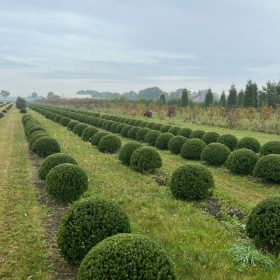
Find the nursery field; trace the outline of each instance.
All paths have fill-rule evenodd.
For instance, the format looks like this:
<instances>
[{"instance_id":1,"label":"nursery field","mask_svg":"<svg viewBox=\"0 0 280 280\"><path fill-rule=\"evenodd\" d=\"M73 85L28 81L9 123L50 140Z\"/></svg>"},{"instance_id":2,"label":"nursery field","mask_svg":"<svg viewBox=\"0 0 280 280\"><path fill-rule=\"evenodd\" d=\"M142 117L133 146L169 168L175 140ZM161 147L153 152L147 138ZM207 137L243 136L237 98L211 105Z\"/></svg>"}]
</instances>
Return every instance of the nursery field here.
<instances>
[{"instance_id":1,"label":"nursery field","mask_svg":"<svg viewBox=\"0 0 280 280\"><path fill-rule=\"evenodd\" d=\"M208 164L198 158L185 157L164 147L166 140L163 136L162 143L152 145L136 136L140 128L140 121L148 121L143 118L137 118L139 127L133 122L134 130L129 134L117 129L119 125L123 130L125 116L97 115L93 112L72 110L31 104L24 115L13 107L0 122L0 162L1 170L0 195L0 279L77 279L85 279L85 261L80 264L86 252L79 252L79 258L71 251L57 243L58 229L65 212L81 199L98 198L114 202L126 214L129 221L131 234L140 234L155 241L163 250L169 260L161 263L158 267L165 267L163 276L136 279L182 279L280 279L280 261L277 255L280 244L280 223L276 224L276 246L256 246L246 233L246 224L251 212L257 204L272 196L280 196L280 178L266 174L266 181L259 177L251 170L242 174L237 174L224 164L216 165ZM141 144L143 148L152 148L159 156L162 164L150 172L143 172L122 163L119 158L119 151L109 150L108 146L101 147L91 143L97 132L89 139L82 139L83 133L89 125L93 129L116 136L122 147L131 142ZM75 190L69 193L68 201L65 192L60 196L50 178L52 171L43 180L39 173L42 163L48 155L57 152L68 154L76 161L80 173L86 173L86 180L78 181L86 187L74 197ZM214 187L211 193L202 199L178 199L170 187L174 172L182 166L194 163L202 167L213 176ZM246 157L255 159L254 165L258 164L259 153L265 153L264 144L271 141L280 141L279 135L268 134L243 130L230 130L216 127L176 121L171 124L167 120L156 123L187 128L209 132L216 132L220 135L230 133L239 140L245 137L254 137L258 143L256 151L247 151ZM34 133L40 131L45 142L41 141L42 149L37 148L39 138L32 143L32 128ZM238 148L230 150L226 147L230 158ZM151 263L156 259L151 251ZM147 129L145 133L150 133L155 127ZM61 183L65 177L58 176ZM167 263L172 263L170 272ZM74 128L68 127L71 121ZM261 157L270 156L268 152ZM245 149L246 144L239 147ZM195 146L202 143L195 142Z\"/></svg>"}]
</instances>

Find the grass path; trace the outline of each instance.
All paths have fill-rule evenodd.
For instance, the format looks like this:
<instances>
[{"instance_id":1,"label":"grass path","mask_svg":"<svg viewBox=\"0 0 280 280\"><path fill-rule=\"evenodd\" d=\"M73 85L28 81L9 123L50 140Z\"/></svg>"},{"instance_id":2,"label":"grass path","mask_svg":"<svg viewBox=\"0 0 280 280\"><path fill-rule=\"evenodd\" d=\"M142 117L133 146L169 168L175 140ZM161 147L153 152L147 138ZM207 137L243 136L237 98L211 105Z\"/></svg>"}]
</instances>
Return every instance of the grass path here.
<instances>
[{"instance_id":1,"label":"grass path","mask_svg":"<svg viewBox=\"0 0 280 280\"><path fill-rule=\"evenodd\" d=\"M88 175L90 182L90 191L85 195L93 195L116 200L120 203L129 216L132 222L133 231L146 234L161 242L176 263L179 280L192 279L270 279L276 279L280 272L279 263L275 269L269 270L259 267L252 267L242 268L234 262L227 252L228 248L241 237L234 229L228 229L212 217L203 213L188 203L176 200L172 198L168 188L158 186L152 176L139 174L124 166L119 162L116 155L102 154L89 143L85 143L78 137L74 135L63 127L46 119L37 113L30 111L48 132L60 142L64 152L71 153ZM164 164L163 169L169 172L177 166L182 164L183 160L165 152L161 152ZM246 182L248 178L236 177L230 175L233 181L227 184L228 191L233 188L236 181ZM250 188L251 196L267 196L261 185L259 193ZM214 179L219 180L217 185L223 185L224 173L220 174L218 169ZM242 193L242 189L236 188L231 198L234 202ZM246 203L244 195L242 205ZM223 194L228 199L225 190ZM254 197L251 204L255 203Z\"/></svg>"},{"instance_id":2,"label":"grass path","mask_svg":"<svg viewBox=\"0 0 280 280\"><path fill-rule=\"evenodd\" d=\"M51 271L52 269L48 256L47 247L44 230L42 222L46 214L44 209L41 208L37 201L37 194L36 190L32 185L32 177L33 171L26 154L26 144L20 115L14 108L4 118L0 120L0 187L0 279L53 279Z\"/></svg>"}]
</instances>

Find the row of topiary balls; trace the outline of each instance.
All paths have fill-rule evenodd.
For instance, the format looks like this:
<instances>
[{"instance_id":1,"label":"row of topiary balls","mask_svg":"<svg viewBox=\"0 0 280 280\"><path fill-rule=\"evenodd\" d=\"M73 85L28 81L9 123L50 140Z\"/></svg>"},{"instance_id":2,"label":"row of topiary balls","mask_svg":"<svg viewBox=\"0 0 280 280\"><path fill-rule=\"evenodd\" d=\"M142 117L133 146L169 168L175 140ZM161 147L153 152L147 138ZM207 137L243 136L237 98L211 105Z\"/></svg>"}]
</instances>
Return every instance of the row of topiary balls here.
<instances>
[{"instance_id":1,"label":"row of topiary balls","mask_svg":"<svg viewBox=\"0 0 280 280\"><path fill-rule=\"evenodd\" d=\"M61 253L66 260L73 264L78 264L82 261L78 273L78 279L112 279L127 279L128 275L134 279L176 279L174 271L174 265L163 248L158 244L149 238L139 234L131 234L130 222L127 216L122 210L117 203L99 198L95 198L89 197L76 202L72 205L63 217L58 229L57 238L57 243ZM47 192L59 202L66 203L73 202L78 199L88 188L88 179L86 174L82 169L77 166L77 162L72 156L62 153L53 153L49 148L48 155L43 162L39 170L39 178L45 181ZM32 147L38 139L46 137L46 133L37 121L30 116L27 115L22 118L27 138ZM46 157L46 153L41 154L41 145L36 144L34 151L42 157ZM37 135L37 140L33 139Z\"/></svg>"},{"instance_id":2,"label":"row of topiary balls","mask_svg":"<svg viewBox=\"0 0 280 280\"><path fill-rule=\"evenodd\" d=\"M8 111L13 107L13 104L8 104L8 106L3 109L0 113L0 118L2 118L6 115L4 114L9 112ZM6 105L7 104L2 104L2 106Z\"/></svg>"},{"instance_id":3,"label":"row of topiary balls","mask_svg":"<svg viewBox=\"0 0 280 280\"><path fill-rule=\"evenodd\" d=\"M271 182L280 182L280 141L272 141L268 142L261 147L258 141L252 137L244 137L238 141L236 137L230 134L220 135L214 132L193 131L193 135L188 134L190 131L186 128L182 128L176 132L179 134L176 136L169 132L162 132L155 130L133 126L127 124L119 123L115 121L92 117L85 116L81 119L81 115L74 113L66 112L76 118L78 118L82 121L89 122L96 126L101 127L113 133L118 133L125 137L147 142L148 144L163 150L168 149L175 154L180 154L183 158L193 160L205 160L209 165L220 166L224 164L231 171L238 174L247 175L253 173L255 176ZM105 132L96 133L95 128L89 128L88 133L93 140L94 144L98 143L99 139L105 135ZM67 117L63 117L60 121L71 129L77 124L77 121L72 121ZM202 137L203 140L197 138L189 139L184 136L188 135L191 137ZM260 159L256 151L260 151ZM216 144L212 141L218 141ZM59 111L63 114L65 112Z\"/></svg>"}]
</instances>

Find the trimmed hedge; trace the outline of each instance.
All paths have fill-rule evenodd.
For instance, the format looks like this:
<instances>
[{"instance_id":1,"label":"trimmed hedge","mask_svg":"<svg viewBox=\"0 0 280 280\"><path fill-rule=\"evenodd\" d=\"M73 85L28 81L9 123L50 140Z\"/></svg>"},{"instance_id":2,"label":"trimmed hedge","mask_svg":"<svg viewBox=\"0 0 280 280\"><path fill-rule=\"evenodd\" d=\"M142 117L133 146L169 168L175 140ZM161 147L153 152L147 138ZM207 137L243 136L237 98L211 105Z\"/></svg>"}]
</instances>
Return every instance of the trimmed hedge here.
<instances>
[{"instance_id":1,"label":"trimmed hedge","mask_svg":"<svg viewBox=\"0 0 280 280\"><path fill-rule=\"evenodd\" d=\"M168 132L160 134L156 140L155 145L157 148L163 150L168 149L168 144L170 140L171 139L175 136L174 135Z\"/></svg>"},{"instance_id":2,"label":"trimmed hedge","mask_svg":"<svg viewBox=\"0 0 280 280\"><path fill-rule=\"evenodd\" d=\"M244 148L249 149L256 153L258 153L260 151L261 145L258 140L252 137L245 137L241 139L240 139L237 145L237 149L239 149Z\"/></svg>"},{"instance_id":3,"label":"trimmed hedge","mask_svg":"<svg viewBox=\"0 0 280 280\"><path fill-rule=\"evenodd\" d=\"M123 127L121 131L121 135L124 137L128 137L128 134L129 130L133 127L130 125L127 125L123 126Z\"/></svg>"},{"instance_id":4,"label":"trimmed hedge","mask_svg":"<svg viewBox=\"0 0 280 280\"><path fill-rule=\"evenodd\" d=\"M207 161L206 162L210 165L219 166L224 164L229 156L231 152L229 148L225 145L220 143L210 143L209 145L204 148L201 154L201 160Z\"/></svg>"},{"instance_id":5,"label":"trimmed hedge","mask_svg":"<svg viewBox=\"0 0 280 280\"><path fill-rule=\"evenodd\" d=\"M99 198L94 198L90 197L76 202L71 206L63 217L58 229L57 242L60 252L67 261L71 263L78 264L93 247L100 242L110 236L120 233L129 233L131 232L129 220L126 214L122 210L117 203Z\"/></svg>"},{"instance_id":6,"label":"trimmed hedge","mask_svg":"<svg viewBox=\"0 0 280 280\"><path fill-rule=\"evenodd\" d=\"M29 143L29 149L33 152L35 153L35 142L39 139L44 137L48 137L48 134L44 133L46 132L37 131L39 132L35 134L32 138L30 136Z\"/></svg>"},{"instance_id":7,"label":"trimmed hedge","mask_svg":"<svg viewBox=\"0 0 280 280\"><path fill-rule=\"evenodd\" d=\"M195 139L187 139L185 143L183 145L180 153L183 158L193 160L199 160L201 156L201 154L206 145L202 140L193 138Z\"/></svg>"},{"instance_id":8,"label":"trimmed hedge","mask_svg":"<svg viewBox=\"0 0 280 280\"><path fill-rule=\"evenodd\" d=\"M125 165L129 166L130 164L130 160L133 152L137 149L141 147L142 147L142 145L138 143L134 142L130 142L130 143L125 144L121 149L118 155L119 160Z\"/></svg>"},{"instance_id":9,"label":"trimmed hedge","mask_svg":"<svg viewBox=\"0 0 280 280\"><path fill-rule=\"evenodd\" d=\"M146 135L147 135L147 133L151 131L149 128L141 128L137 131L136 136L136 140L141 141L143 141L144 140Z\"/></svg>"},{"instance_id":10,"label":"trimmed hedge","mask_svg":"<svg viewBox=\"0 0 280 280\"><path fill-rule=\"evenodd\" d=\"M206 132L202 137L202 141L203 141L207 144L213 143L216 142L220 135L218 133L214 132Z\"/></svg>"},{"instance_id":11,"label":"trimmed hedge","mask_svg":"<svg viewBox=\"0 0 280 280\"><path fill-rule=\"evenodd\" d=\"M91 126L89 126L83 130L82 138L84 141L91 142L92 138L94 135L94 134L98 132L98 129Z\"/></svg>"},{"instance_id":12,"label":"trimmed hedge","mask_svg":"<svg viewBox=\"0 0 280 280\"><path fill-rule=\"evenodd\" d=\"M121 146L121 142L120 138L114 135L109 134L101 138L98 145L98 150L104 153L115 153L119 150Z\"/></svg>"},{"instance_id":13,"label":"trimmed hedge","mask_svg":"<svg viewBox=\"0 0 280 280\"><path fill-rule=\"evenodd\" d=\"M109 134L110 133L101 131L96 133L93 135L91 142L93 144L91 145L98 146L99 143L102 138L103 137L109 135Z\"/></svg>"},{"instance_id":14,"label":"trimmed hedge","mask_svg":"<svg viewBox=\"0 0 280 280\"><path fill-rule=\"evenodd\" d=\"M230 171L234 173L246 175L251 174L258 160L258 155L251 150L243 148L244 149L239 149L232 152L229 156L226 162L226 166Z\"/></svg>"},{"instance_id":15,"label":"trimmed hedge","mask_svg":"<svg viewBox=\"0 0 280 280\"><path fill-rule=\"evenodd\" d=\"M129 138L136 139L136 135L137 133L141 128L134 126L132 127L131 127L127 134L128 139Z\"/></svg>"},{"instance_id":16,"label":"trimmed hedge","mask_svg":"<svg viewBox=\"0 0 280 280\"><path fill-rule=\"evenodd\" d=\"M238 142L237 136L236 138L234 135L230 134L225 134L218 137L217 142L220 143L224 144L225 145L232 151L234 150Z\"/></svg>"},{"instance_id":17,"label":"trimmed hedge","mask_svg":"<svg viewBox=\"0 0 280 280\"><path fill-rule=\"evenodd\" d=\"M61 153L57 153L49 156L43 161L39 170L39 177L41 180L45 180L47 176L51 169L60 164L65 163L77 164L76 160L70 155L69 154Z\"/></svg>"},{"instance_id":18,"label":"trimmed hedge","mask_svg":"<svg viewBox=\"0 0 280 280\"><path fill-rule=\"evenodd\" d=\"M187 138L189 138L189 137L193 130L189 128L182 128L178 131L177 135L183 136Z\"/></svg>"},{"instance_id":19,"label":"trimmed hedge","mask_svg":"<svg viewBox=\"0 0 280 280\"><path fill-rule=\"evenodd\" d=\"M67 117L63 117L59 122L61 125L67 127L65 126L69 126L68 125L71 121L71 119Z\"/></svg>"},{"instance_id":20,"label":"trimmed hedge","mask_svg":"<svg viewBox=\"0 0 280 280\"><path fill-rule=\"evenodd\" d=\"M170 151L175 154L180 154L182 146L186 141L188 139L182 136L175 136L171 138L168 143L168 147L169 151Z\"/></svg>"},{"instance_id":21,"label":"trimmed hedge","mask_svg":"<svg viewBox=\"0 0 280 280\"><path fill-rule=\"evenodd\" d=\"M36 154L40 157L44 157L43 158L55 153L59 153L60 151L60 147L59 143L55 139L48 136L44 136L46 137L42 137L36 140L33 145L34 145L34 150Z\"/></svg>"},{"instance_id":22,"label":"trimmed hedge","mask_svg":"<svg viewBox=\"0 0 280 280\"><path fill-rule=\"evenodd\" d=\"M182 127L175 126L171 126L168 131L170 133L176 136L180 130L181 128Z\"/></svg>"},{"instance_id":23,"label":"trimmed hedge","mask_svg":"<svg viewBox=\"0 0 280 280\"><path fill-rule=\"evenodd\" d=\"M173 264L169 258L165 250L154 241L147 237L139 234L118 234L104 240L91 249L82 262L79 269L77 280L97 280L106 279L123 280L127 279L140 280L176 280Z\"/></svg>"},{"instance_id":24,"label":"trimmed hedge","mask_svg":"<svg viewBox=\"0 0 280 280\"><path fill-rule=\"evenodd\" d=\"M194 132L193 130L189 136L190 139L194 139L194 138L198 139L202 139L202 138L205 133L205 131L201 130L194 130Z\"/></svg>"},{"instance_id":25,"label":"trimmed hedge","mask_svg":"<svg viewBox=\"0 0 280 280\"><path fill-rule=\"evenodd\" d=\"M171 125L162 125L160 129L160 132L164 133L169 131L169 130L171 127Z\"/></svg>"},{"instance_id":26,"label":"trimmed hedge","mask_svg":"<svg viewBox=\"0 0 280 280\"><path fill-rule=\"evenodd\" d=\"M148 147L140 147L135 150L132 154L130 161L130 165L133 170L140 172L150 172L162 166L162 162L161 158L159 154L155 149Z\"/></svg>"},{"instance_id":27,"label":"trimmed hedge","mask_svg":"<svg viewBox=\"0 0 280 280\"><path fill-rule=\"evenodd\" d=\"M83 133L84 130L90 126L87 125L82 123L78 123L73 129L73 132L80 137L82 137Z\"/></svg>"},{"instance_id":28,"label":"trimmed hedge","mask_svg":"<svg viewBox=\"0 0 280 280\"><path fill-rule=\"evenodd\" d=\"M78 124L80 123L77 121L72 121L72 120L68 123L67 128L72 131L73 131L74 127Z\"/></svg>"},{"instance_id":29,"label":"trimmed hedge","mask_svg":"<svg viewBox=\"0 0 280 280\"><path fill-rule=\"evenodd\" d=\"M247 235L253 240L257 247L267 250L271 252L277 256L280 252L280 205L280 196L276 197L270 197L260 202L251 212L248 219L246 226Z\"/></svg>"},{"instance_id":30,"label":"trimmed hedge","mask_svg":"<svg viewBox=\"0 0 280 280\"><path fill-rule=\"evenodd\" d=\"M154 146L155 146L156 141L158 137L163 133L160 132L155 130L151 130L151 131L147 133L144 139L144 141L148 143L149 145Z\"/></svg>"},{"instance_id":31,"label":"trimmed hedge","mask_svg":"<svg viewBox=\"0 0 280 280\"><path fill-rule=\"evenodd\" d=\"M205 167L199 164L187 164L180 167L173 172L170 183L170 187L171 191L175 198L190 201L197 200L201 200L207 198L213 194L214 186L214 182L213 177L210 171Z\"/></svg>"},{"instance_id":32,"label":"trimmed hedge","mask_svg":"<svg viewBox=\"0 0 280 280\"><path fill-rule=\"evenodd\" d=\"M47 176L45 181L46 185L46 191L58 201L63 203L72 202L76 200L87 190L88 186L88 179L86 174L81 168L74 164L67 163L63 163L58 165L51 169Z\"/></svg>"},{"instance_id":33,"label":"trimmed hedge","mask_svg":"<svg viewBox=\"0 0 280 280\"><path fill-rule=\"evenodd\" d=\"M270 141L266 143L261 147L260 151L260 155L263 156L270 154L280 154L280 141Z\"/></svg>"},{"instance_id":34,"label":"trimmed hedge","mask_svg":"<svg viewBox=\"0 0 280 280\"><path fill-rule=\"evenodd\" d=\"M264 156L259 159L254 169L254 176L258 177L262 179L276 183L280 183L280 155L276 154L270 154L265 156Z\"/></svg>"}]
</instances>

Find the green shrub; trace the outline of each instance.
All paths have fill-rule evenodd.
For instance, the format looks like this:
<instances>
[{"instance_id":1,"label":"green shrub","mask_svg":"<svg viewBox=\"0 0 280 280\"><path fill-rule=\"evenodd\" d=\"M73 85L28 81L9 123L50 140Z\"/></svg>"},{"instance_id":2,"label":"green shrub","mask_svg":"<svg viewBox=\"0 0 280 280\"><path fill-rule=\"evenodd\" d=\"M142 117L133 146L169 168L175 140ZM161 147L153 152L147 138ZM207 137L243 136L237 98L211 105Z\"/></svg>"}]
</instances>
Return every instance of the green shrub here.
<instances>
[{"instance_id":1,"label":"green shrub","mask_svg":"<svg viewBox=\"0 0 280 280\"><path fill-rule=\"evenodd\" d=\"M55 153L59 153L60 151L60 146L58 142L55 139L48 136L47 136L37 139L34 143L34 150L36 154L40 157L44 157L43 158Z\"/></svg>"},{"instance_id":2,"label":"green shrub","mask_svg":"<svg viewBox=\"0 0 280 280\"><path fill-rule=\"evenodd\" d=\"M203 141L207 144L208 144L216 142L220 135L218 133L214 132L207 132L203 135L202 140Z\"/></svg>"},{"instance_id":3,"label":"green shrub","mask_svg":"<svg viewBox=\"0 0 280 280\"><path fill-rule=\"evenodd\" d=\"M98 150L104 153L115 153L119 150L121 146L121 142L120 138L114 135L110 134L101 138L98 145Z\"/></svg>"},{"instance_id":4,"label":"green shrub","mask_svg":"<svg viewBox=\"0 0 280 280\"><path fill-rule=\"evenodd\" d=\"M193 138L195 139L187 139L185 143L183 145L180 153L183 158L193 160L199 160L201 156L201 154L206 145L202 140Z\"/></svg>"},{"instance_id":5,"label":"green shrub","mask_svg":"<svg viewBox=\"0 0 280 280\"><path fill-rule=\"evenodd\" d=\"M206 162L210 165L219 166L224 164L229 156L231 152L229 148L225 145L220 143L210 143L209 145L204 148L201 154L201 160L207 161Z\"/></svg>"},{"instance_id":6,"label":"green shrub","mask_svg":"<svg viewBox=\"0 0 280 280\"><path fill-rule=\"evenodd\" d=\"M178 131L177 135L183 136L184 137L189 138L189 137L193 130L189 128L182 128Z\"/></svg>"},{"instance_id":7,"label":"green shrub","mask_svg":"<svg viewBox=\"0 0 280 280\"><path fill-rule=\"evenodd\" d=\"M217 140L218 143L221 143L225 145L232 151L234 150L237 145L238 141L238 140L234 135L230 134L225 134L220 136L219 136Z\"/></svg>"},{"instance_id":8,"label":"green shrub","mask_svg":"<svg viewBox=\"0 0 280 280\"><path fill-rule=\"evenodd\" d=\"M129 130L133 127L130 125L127 125L123 126L123 127L121 131L121 135L124 137L127 137L128 135Z\"/></svg>"},{"instance_id":9,"label":"green shrub","mask_svg":"<svg viewBox=\"0 0 280 280\"><path fill-rule=\"evenodd\" d=\"M264 156L270 154L280 154L280 141L270 141L266 143L261 147L260 152L261 156Z\"/></svg>"},{"instance_id":10,"label":"green shrub","mask_svg":"<svg viewBox=\"0 0 280 280\"><path fill-rule=\"evenodd\" d=\"M72 121L72 120L68 123L67 128L72 131L73 131L74 127L80 122L76 121Z\"/></svg>"},{"instance_id":11,"label":"green shrub","mask_svg":"<svg viewBox=\"0 0 280 280\"><path fill-rule=\"evenodd\" d=\"M152 122L147 122L146 125L147 128L152 129L152 126L156 123Z\"/></svg>"},{"instance_id":12,"label":"green shrub","mask_svg":"<svg viewBox=\"0 0 280 280\"><path fill-rule=\"evenodd\" d=\"M44 132L38 131L38 133L31 138L30 137L29 143L29 147L32 152L35 152L35 142L39 139L44 137L48 137L48 135Z\"/></svg>"},{"instance_id":13,"label":"green shrub","mask_svg":"<svg viewBox=\"0 0 280 280\"><path fill-rule=\"evenodd\" d=\"M244 149L239 149L232 152L229 156L226 162L226 166L230 171L234 173L246 175L250 174L253 170L255 165L256 164L258 159L258 155L251 150L243 148Z\"/></svg>"},{"instance_id":14,"label":"green shrub","mask_svg":"<svg viewBox=\"0 0 280 280\"><path fill-rule=\"evenodd\" d=\"M103 137L109 135L109 134L110 133L101 131L96 133L93 135L91 142L93 144L91 145L98 146L99 143L102 138Z\"/></svg>"},{"instance_id":15,"label":"green shrub","mask_svg":"<svg viewBox=\"0 0 280 280\"><path fill-rule=\"evenodd\" d=\"M168 143L168 147L169 151L170 151L175 154L180 154L182 146L186 141L188 139L182 136L175 136L171 138Z\"/></svg>"},{"instance_id":16,"label":"green shrub","mask_svg":"<svg viewBox=\"0 0 280 280\"><path fill-rule=\"evenodd\" d=\"M155 149L148 147L140 147L135 150L132 154L131 158L130 163L131 168L139 172L150 172L162 166L162 162L161 158L159 154Z\"/></svg>"},{"instance_id":17,"label":"green shrub","mask_svg":"<svg viewBox=\"0 0 280 280\"><path fill-rule=\"evenodd\" d=\"M63 203L72 202L76 200L87 190L88 186L88 179L86 174L81 168L74 164L66 163L58 165L51 169L47 176L45 181L46 185L46 191L58 201Z\"/></svg>"},{"instance_id":18,"label":"green shrub","mask_svg":"<svg viewBox=\"0 0 280 280\"><path fill-rule=\"evenodd\" d=\"M277 255L280 253L280 214L280 197L269 197L258 204L251 212L248 219L246 226L246 230L249 237L254 240L257 247L267 250Z\"/></svg>"},{"instance_id":19,"label":"green shrub","mask_svg":"<svg viewBox=\"0 0 280 280\"><path fill-rule=\"evenodd\" d=\"M63 117L59 122L61 125L67 127L65 126L69 126L68 125L71 121L71 119L67 117Z\"/></svg>"},{"instance_id":20,"label":"green shrub","mask_svg":"<svg viewBox=\"0 0 280 280\"><path fill-rule=\"evenodd\" d=\"M23 113L27 113L27 112L26 108L22 108L21 110L20 108L20 113L25 114Z\"/></svg>"},{"instance_id":21,"label":"green shrub","mask_svg":"<svg viewBox=\"0 0 280 280\"><path fill-rule=\"evenodd\" d=\"M261 178L265 180L277 183L280 183L280 155L276 154L270 154L265 156L264 156L259 159L254 169L254 176Z\"/></svg>"},{"instance_id":22,"label":"green shrub","mask_svg":"<svg viewBox=\"0 0 280 280\"><path fill-rule=\"evenodd\" d=\"M194 132L193 130L189 136L190 139L196 138L197 139L202 139L202 138L205 133L205 131L201 130L194 130Z\"/></svg>"},{"instance_id":23,"label":"green shrub","mask_svg":"<svg viewBox=\"0 0 280 280\"><path fill-rule=\"evenodd\" d=\"M130 142L122 146L122 147L118 155L119 160L125 165L129 166L130 164L130 160L133 152L137 149L141 147L142 147L142 145L138 143L134 142Z\"/></svg>"},{"instance_id":24,"label":"green shrub","mask_svg":"<svg viewBox=\"0 0 280 280\"><path fill-rule=\"evenodd\" d=\"M118 122L114 122L114 124L113 122L110 128L110 132L115 133L116 131L116 127L120 124Z\"/></svg>"},{"instance_id":25,"label":"green shrub","mask_svg":"<svg viewBox=\"0 0 280 280\"><path fill-rule=\"evenodd\" d=\"M151 129L154 130L158 130L159 132L162 126L162 124L156 123L155 122Z\"/></svg>"},{"instance_id":26,"label":"green shrub","mask_svg":"<svg viewBox=\"0 0 280 280\"><path fill-rule=\"evenodd\" d=\"M171 126L169 130L167 131L170 133L174 135L177 135L181 128L182 127L175 126Z\"/></svg>"},{"instance_id":27,"label":"green shrub","mask_svg":"<svg viewBox=\"0 0 280 280\"><path fill-rule=\"evenodd\" d=\"M127 234L118 234L110 237L97 244L96 246L92 248L83 260L80 266L77 279L82 280L112 279L117 280L133 279L134 280L176 280L173 263L170 260L164 249L151 239L145 236L137 234Z\"/></svg>"},{"instance_id":28,"label":"green shrub","mask_svg":"<svg viewBox=\"0 0 280 280\"><path fill-rule=\"evenodd\" d=\"M127 134L128 139L129 138L136 139L136 136L137 132L142 128L134 126L132 127L131 127Z\"/></svg>"},{"instance_id":29,"label":"green shrub","mask_svg":"<svg viewBox=\"0 0 280 280\"><path fill-rule=\"evenodd\" d=\"M168 142L175 136L171 133L168 132L160 134L156 140L155 145L157 148L163 150L168 149Z\"/></svg>"},{"instance_id":30,"label":"green shrub","mask_svg":"<svg viewBox=\"0 0 280 280\"><path fill-rule=\"evenodd\" d=\"M160 129L160 132L164 133L169 131L169 130L171 127L171 125L162 125Z\"/></svg>"},{"instance_id":31,"label":"green shrub","mask_svg":"<svg viewBox=\"0 0 280 280\"><path fill-rule=\"evenodd\" d=\"M5 115L3 112L0 112L0 118L3 118Z\"/></svg>"},{"instance_id":32,"label":"green shrub","mask_svg":"<svg viewBox=\"0 0 280 280\"><path fill-rule=\"evenodd\" d=\"M151 131L147 133L144 139L145 142L152 146L155 146L156 141L158 137L163 133L160 132L155 130L151 130Z\"/></svg>"},{"instance_id":33,"label":"green shrub","mask_svg":"<svg viewBox=\"0 0 280 280\"><path fill-rule=\"evenodd\" d=\"M34 126L32 127L29 129L28 128L26 135L27 133L27 137L31 135L33 132L38 131L44 131L46 130L39 126Z\"/></svg>"},{"instance_id":34,"label":"green shrub","mask_svg":"<svg viewBox=\"0 0 280 280\"><path fill-rule=\"evenodd\" d=\"M87 125L82 123L78 123L73 129L73 132L80 137L82 137L83 133L84 130L90 126Z\"/></svg>"},{"instance_id":35,"label":"green shrub","mask_svg":"<svg viewBox=\"0 0 280 280\"><path fill-rule=\"evenodd\" d=\"M120 134L122 130L125 125L126 124L121 123L117 125L115 131L115 133L119 133Z\"/></svg>"},{"instance_id":36,"label":"green shrub","mask_svg":"<svg viewBox=\"0 0 280 280\"><path fill-rule=\"evenodd\" d=\"M39 170L39 177L41 180L45 180L47 176L51 169L60 164L65 163L77 164L76 160L70 155L69 154L61 153L57 153L49 156L44 160Z\"/></svg>"},{"instance_id":37,"label":"green shrub","mask_svg":"<svg viewBox=\"0 0 280 280\"><path fill-rule=\"evenodd\" d=\"M58 230L57 239L57 243L61 253L66 260L71 263L78 264L95 245L110 236L120 233L128 233L131 231L128 217L122 210L117 203L99 198L93 198L92 197L75 202L63 217Z\"/></svg>"},{"instance_id":38,"label":"green shrub","mask_svg":"<svg viewBox=\"0 0 280 280\"><path fill-rule=\"evenodd\" d=\"M170 187L171 191L175 198L190 201L197 200L201 200L207 198L212 195L214 188L214 182L213 177L210 171L205 167L199 164L187 164L180 167L173 172L170 183Z\"/></svg>"},{"instance_id":39,"label":"green shrub","mask_svg":"<svg viewBox=\"0 0 280 280\"><path fill-rule=\"evenodd\" d=\"M151 131L149 128L141 128L137 131L136 136L136 140L141 141L143 141L147 133Z\"/></svg>"},{"instance_id":40,"label":"green shrub","mask_svg":"<svg viewBox=\"0 0 280 280\"><path fill-rule=\"evenodd\" d=\"M91 126L89 126L83 130L82 139L85 141L91 142L93 135L98 132L98 129L95 128Z\"/></svg>"},{"instance_id":41,"label":"green shrub","mask_svg":"<svg viewBox=\"0 0 280 280\"><path fill-rule=\"evenodd\" d=\"M244 148L249 149L256 153L258 153L260 150L261 146L258 140L252 137L244 137L238 141L237 148L238 149Z\"/></svg>"}]
</instances>

